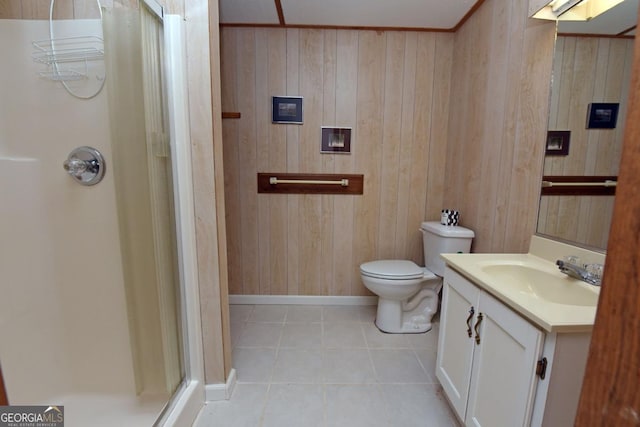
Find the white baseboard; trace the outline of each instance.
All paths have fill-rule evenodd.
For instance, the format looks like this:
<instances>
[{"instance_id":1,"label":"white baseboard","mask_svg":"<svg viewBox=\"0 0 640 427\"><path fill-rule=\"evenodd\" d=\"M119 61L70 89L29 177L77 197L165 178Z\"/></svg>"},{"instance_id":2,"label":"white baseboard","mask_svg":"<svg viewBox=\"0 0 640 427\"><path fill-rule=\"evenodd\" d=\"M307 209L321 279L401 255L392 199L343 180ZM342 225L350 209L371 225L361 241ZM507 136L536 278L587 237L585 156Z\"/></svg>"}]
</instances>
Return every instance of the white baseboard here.
<instances>
[{"instance_id":1,"label":"white baseboard","mask_svg":"<svg viewBox=\"0 0 640 427\"><path fill-rule=\"evenodd\" d=\"M209 384L205 385L205 402L227 400L231 397L236 384L236 371L232 367L228 378L226 384Z\"/></svg>"},{"instance_id":2,"label":"white baseboard","mask_svg":"<svg viewBox=\"0 0 640 427\"><path fill-rule=\"evenodd\" d=\"M229 295L229 304L235 304L258 305L262 304L293 305L349 305L353 306L360 305L377 305L378 301L378 296L310 296L288 295Z\"/></svg>"}]
</instances>

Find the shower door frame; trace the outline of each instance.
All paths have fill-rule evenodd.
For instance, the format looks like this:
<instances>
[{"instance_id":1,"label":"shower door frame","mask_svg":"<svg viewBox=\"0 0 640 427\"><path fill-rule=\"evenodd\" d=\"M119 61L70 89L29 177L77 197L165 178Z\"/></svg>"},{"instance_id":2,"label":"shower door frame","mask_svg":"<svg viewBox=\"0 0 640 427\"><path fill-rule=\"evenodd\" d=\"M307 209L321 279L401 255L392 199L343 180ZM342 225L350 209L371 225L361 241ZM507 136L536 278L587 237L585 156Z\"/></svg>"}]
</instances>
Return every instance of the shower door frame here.
<instances>
[{"instance_id":1,"label":"shower door frame","mask_svg":"<svg viewBox=\"0 0 640 427\"><path fill-rule=\"evenodd\" d=\"M178 15L159 15L156 8L150 7L163 22L165 58L164 70L168 108L171 155L174 160L172 165L178 251L180 286L182 309L183 357L185 369L185 378L161 415L155 425L162 426L187 425L191 424L204 405L204 367L199 298L195 218L189 129L185 39L184 20ZM148 6L153 0L143 0Z\"/></svg>"}]
</instances>

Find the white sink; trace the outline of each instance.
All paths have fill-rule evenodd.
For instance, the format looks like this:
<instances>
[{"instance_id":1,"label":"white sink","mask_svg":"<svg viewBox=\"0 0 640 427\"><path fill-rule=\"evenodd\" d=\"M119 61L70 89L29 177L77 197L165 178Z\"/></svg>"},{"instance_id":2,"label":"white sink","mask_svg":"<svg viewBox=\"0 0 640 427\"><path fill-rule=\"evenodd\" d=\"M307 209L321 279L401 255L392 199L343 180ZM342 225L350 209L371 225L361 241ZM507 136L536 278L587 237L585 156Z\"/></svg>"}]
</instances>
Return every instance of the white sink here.
<instances>
[{"instance_id":1,"label":"white sink","mask_svg":"<svg viewBox=\"0 0 640 427\"><path fill-rule=\"evenodd\" d=\"M551 272L537 267L515 263L499 263L493 264L483 263L481 270L494 280L501 282L513 290L530 297L535 298L557 304L594 307L597 305L599 295L597 291L589 288L591 286L556 271Z\"/></svg>"},{"instance_id":2,"label":"white sink","mask_svg":"<svg viewBox=\"0 0 640 427\"><path fill-rule=\"evenodd\" d=\"M542 238L533 235L529 253L523 254L480 253L460 254L441 254L447 266L457 271L483 290L510 307L529 321L543 330L553 333L567 333L588 332L592 330L596 315L600 288L570 277L560 272L554 262L569 254L578 256L583 262L605 264L605 255Z\"/></svg>"}]
</instances>

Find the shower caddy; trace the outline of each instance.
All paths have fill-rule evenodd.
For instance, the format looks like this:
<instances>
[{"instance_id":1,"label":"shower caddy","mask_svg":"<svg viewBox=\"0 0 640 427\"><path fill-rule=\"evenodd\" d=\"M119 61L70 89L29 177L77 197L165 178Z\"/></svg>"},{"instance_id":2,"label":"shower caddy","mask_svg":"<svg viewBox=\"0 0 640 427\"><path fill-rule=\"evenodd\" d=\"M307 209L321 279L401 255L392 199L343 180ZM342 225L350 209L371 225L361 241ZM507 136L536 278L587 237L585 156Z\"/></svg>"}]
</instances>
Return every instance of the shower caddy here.
<instances>
[{"instance_id":1,"label":"shower caddy","mask_svg":"<svg viewBox=\"0 0 640 427\"><path fill-rule=\"evenodd\" d=\"M47 70L38 72L40 77L53 81L60 82L63 86L72 96L82 99L89 99L94 97L103 89L106 78L106 73L90 75L90 63L104 60L104 43L102 38L97 36L82 36L55 38L53 28L53 15L55 0L51 0L49 14L49 39L34 41L32 43L34 50L31 56L35 62L47 65ZM83 80L88 80L94 77L99 83L97 90L89 95L80 95L69 86L67 82ZM100 1L96 0L100 14L100 18L102 21L102 11Z\"/></svg>"}]
</instances>

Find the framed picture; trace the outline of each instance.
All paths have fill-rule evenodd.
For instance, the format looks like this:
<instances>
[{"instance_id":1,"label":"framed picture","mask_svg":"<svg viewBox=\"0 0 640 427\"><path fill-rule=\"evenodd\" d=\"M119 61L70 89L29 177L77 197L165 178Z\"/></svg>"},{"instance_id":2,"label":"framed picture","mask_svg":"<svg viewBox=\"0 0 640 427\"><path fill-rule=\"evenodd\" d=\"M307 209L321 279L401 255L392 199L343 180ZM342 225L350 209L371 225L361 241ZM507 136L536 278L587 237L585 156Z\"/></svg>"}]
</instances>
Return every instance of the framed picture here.
<instances>
[{"instance_id":1,"label":"framed picture","mask_svg":"<svg viewBox=\"0 0 640 427\"><path fill-rule=\"evenodd\" d=\"M351 154L351 132L352 128L322 127L321 149L321 153L346 154Z\"/></svg>"},{"instance_id":2,"label":"framed picture","mask_svg":"<svg viewBox=\"0 0 640 427\"><path fill-rule=\"evenodd\" d=\"M303 97L277 96L272 96L272 123L299 124L303 123Z\"/></svg>"},{"instance_id":3,"label":"framed picture","mask_svg":"<svg viewBox=\"0 0 640 427\"><path fill-rule=\"evenodd\" d=\"M570 136L571 132L569 131L548 131L547 138L546 146L546 150L545 154L549 156L564 156L568 155L569 151Z\"/></svg>"},{"instance_id":4,"label":"framed picture","mask_svg":"<svg viewBox=\"0 0 640 427\"><path fill-rule=\"evenodd\" d=\"M619 106L619 103L589 103L587 126L588 129L612 129L616 127L617 118Z\"/></svg>"}]
</instances>

